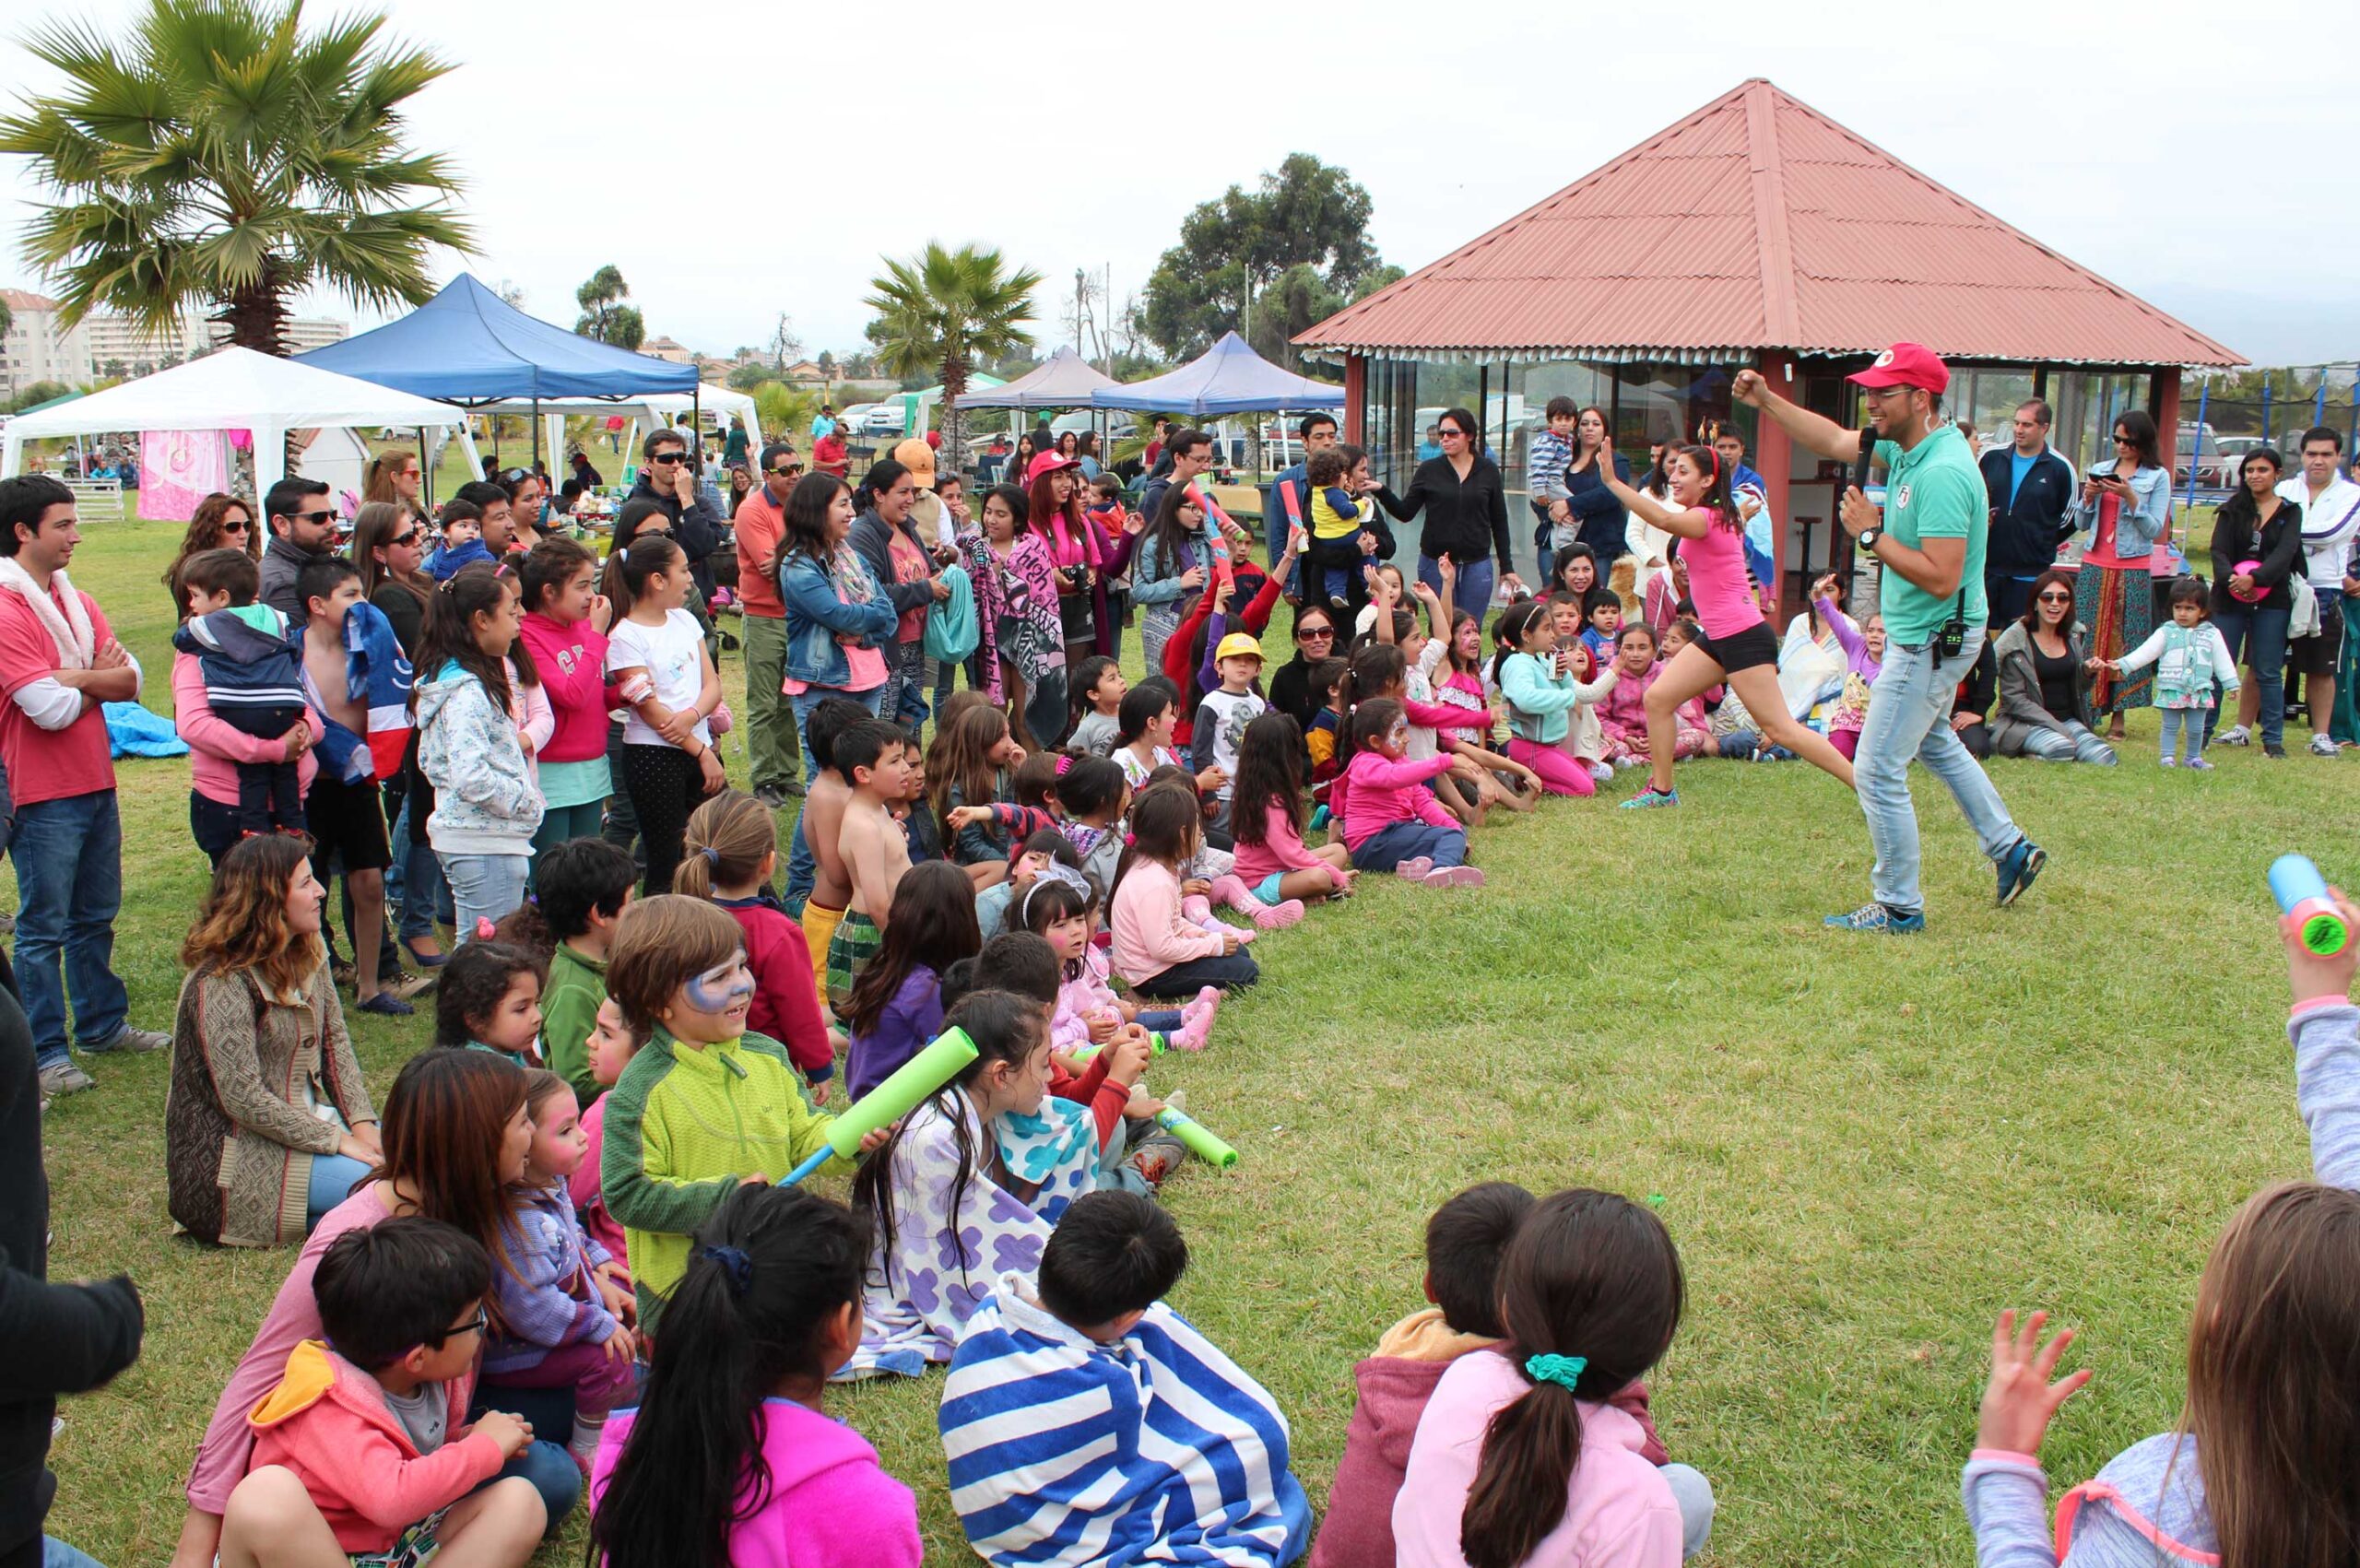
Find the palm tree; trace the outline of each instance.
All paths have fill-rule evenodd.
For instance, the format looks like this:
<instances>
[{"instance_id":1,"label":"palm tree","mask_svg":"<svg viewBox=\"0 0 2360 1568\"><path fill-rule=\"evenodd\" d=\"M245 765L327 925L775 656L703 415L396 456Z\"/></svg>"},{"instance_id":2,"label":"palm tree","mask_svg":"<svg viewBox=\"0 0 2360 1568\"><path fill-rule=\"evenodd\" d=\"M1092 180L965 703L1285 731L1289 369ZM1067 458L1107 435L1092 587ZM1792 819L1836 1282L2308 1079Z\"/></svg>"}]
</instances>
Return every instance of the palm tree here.
<instances>
[{"instance_id":1,"label":"palm tree","mask_svg":"<svg viewBox=\"0 0 2360 1568\"><path fill-rule=\"evenodd\" d=\"M67 89L0 119L0 152L26 154L58 201L39 210L22 244L26 258L59 279L65 327L100 309L118 311L158 336L175 330L187 304L203 304L236 345L282 354L291 296L313 285L331 286L362 307L419 303L433 292L425 263L431 245L469 250L473 230L444 204L463 184L442 156L413 152L405 143L404 102L452 67L435 55L380 39L383 15L343 15L311 35L301 31L302 0L149 0L123 38L106 36L94 23L70 18L35 28L26 47L67 79Z\"/></svg>"},{"instance_id":2,"label":"palm tree","mask_svg":"<svg viewBox=\"0 0 2360 1568\"><path fill-rule=\"evenodd\" d=\"M879 316L867 331L882 368L897 376L938 374L943 390L942 419L945 461L955 469L962 456L962 417L957 405L976 365L1032 344L1033 338L1018 324L1032 316L1032 293L1042 276L1029 267L1008 273L1000 252L964 245L954 252L930 242L922 253L906 260L886 259L886 273L871 281L876 294L865 301Z\"/></svg>"}]
</instances>

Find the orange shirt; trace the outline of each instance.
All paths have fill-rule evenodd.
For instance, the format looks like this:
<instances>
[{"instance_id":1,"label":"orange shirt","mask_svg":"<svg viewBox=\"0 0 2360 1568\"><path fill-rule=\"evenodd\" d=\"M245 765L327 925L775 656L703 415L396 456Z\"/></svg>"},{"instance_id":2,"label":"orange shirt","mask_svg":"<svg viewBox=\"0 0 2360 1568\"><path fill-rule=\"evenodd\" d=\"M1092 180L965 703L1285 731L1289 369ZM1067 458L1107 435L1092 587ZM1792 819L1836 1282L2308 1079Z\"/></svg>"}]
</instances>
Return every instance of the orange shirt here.
<instances>
[{"instance_id":1,"label":"orange shirt","mask_svg":"<svg viewBox=\"0 0 2360 1568\"><path fill-rule=\"evenodd\" d=\"M761 570L780 546L785 527L783 512L763 485L749 494L737 512L734 525L739 564L738 593L745 615L783 619L785 612L776 577Z\"/></svg>"}]
</instances>

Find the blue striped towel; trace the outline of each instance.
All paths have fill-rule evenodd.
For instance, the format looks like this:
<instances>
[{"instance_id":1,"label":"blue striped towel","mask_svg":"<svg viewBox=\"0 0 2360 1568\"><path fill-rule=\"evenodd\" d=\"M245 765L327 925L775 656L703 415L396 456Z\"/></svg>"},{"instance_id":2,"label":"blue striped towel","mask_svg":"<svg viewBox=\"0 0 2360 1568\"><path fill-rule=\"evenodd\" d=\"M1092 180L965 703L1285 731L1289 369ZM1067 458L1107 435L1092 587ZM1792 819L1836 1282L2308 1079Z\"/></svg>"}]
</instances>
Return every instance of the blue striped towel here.
<instances>
[{"instance_id":1,"label":"blue striped towel","mask_svg":"<svg viewBox=\"0 0 2360 1568\"><path fill-rule=\"evenodd\" d=\"M1166 1562L1272 1568L1293 1562L1308 1546L1310 1512L1304 1491L1289 1471L1289 1426L1268 1392L1166 1305L1159 1302L1116 1343L1105 1346L1082 1336L1036 1304L1028 1278L1011 1274L973 1312L953 1359L939 1416L954 1505L973 1548L1000 1568Z\"/></svg>"}]
</instances>

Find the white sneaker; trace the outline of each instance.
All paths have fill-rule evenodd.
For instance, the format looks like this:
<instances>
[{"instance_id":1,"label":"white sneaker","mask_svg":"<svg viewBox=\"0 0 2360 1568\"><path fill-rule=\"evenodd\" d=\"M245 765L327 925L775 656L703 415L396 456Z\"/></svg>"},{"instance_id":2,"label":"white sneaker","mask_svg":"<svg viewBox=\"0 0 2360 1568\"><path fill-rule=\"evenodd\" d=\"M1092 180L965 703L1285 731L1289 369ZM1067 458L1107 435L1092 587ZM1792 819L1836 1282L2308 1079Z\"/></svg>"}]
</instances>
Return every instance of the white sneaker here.
<instances>
[{"instance_id":1,"label":"white sneaker","mask_svg":"<svg viewBox=\"0 0 2360 1568\"><path fill-rule=\"evenodd\" d=\"M2160 766L2167 769L2176 768L2177 764L2176 759L2172 756L2166 755L2160 758Z\"/></svg>"},{"instance_id":2,"label":"white sneaker","mask_svg":"<svg viewBox=\"0 0 2360 1568\"><path fill-rule=\"evenodd\" d=\"M2308 748L2312 754L2328 757L2336 757L2341 749L2334 741L2325 735L2314 734Z\"/></svg>"},{"instance_id":3,"label":"white sneaker","mask_svg":"<svg viewBox=\"0 0 2360 1568\"><path fill-rule=\"evenodd\" d=\"M1592 776L1595 782L1601 784L1610 782L1614 775L1612 766L1603 761L1596 761L1588 765Z\"/></svg>"},{"instance_id":4,"label":"white sneaker","mask_svg":"<svg viewBox=\"0 0 2360 1568\"><path fill-rule=\"evenodd\" d=\"M2250 730L2243 725L2236 725L2215 733L2210 744L2244 747L2250 745L2252 737Z\"/></svg>"}]
</instances>

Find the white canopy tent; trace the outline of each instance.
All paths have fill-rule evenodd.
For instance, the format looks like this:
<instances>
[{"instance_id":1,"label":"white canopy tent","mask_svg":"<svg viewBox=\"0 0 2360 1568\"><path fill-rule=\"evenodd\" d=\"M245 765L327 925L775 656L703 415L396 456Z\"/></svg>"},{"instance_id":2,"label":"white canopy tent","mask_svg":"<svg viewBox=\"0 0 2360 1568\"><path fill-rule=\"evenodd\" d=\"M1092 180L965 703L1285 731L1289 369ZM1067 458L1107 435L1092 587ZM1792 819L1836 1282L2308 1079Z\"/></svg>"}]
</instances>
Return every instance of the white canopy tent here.
<instances>
[{"instance_id":1,"label":"white canopy tent","mask_svg":"<svg viewBox=\"0 0 2360 1568\"><path fill-rule=\"evenodd\" d=\"M627 415L633 422L631 435L636 439L638 420L643 417L653 424L669 426L696 409L709 410L719 416L724 428L733 421L745 430L750 451L759 453L764 441L753 395L705 383L697 394L660 394L611 398L575 396L539 399L512 398L473 407L468 412L530 417L537 411L543 421L541 450L554 473L565 455L563 420L570 416Z\"/></svg>"},{"instance_id":2,"label":"white canopy tent","mask_svg":"<svg viewBox=\"0 0 2360 1568\"><path fill-rule=\"evenodd\" d=\"M476 473L481 467L464 428L465 411L445 404L237 347L229 347L183 365L7 421L0 460L0 477L18 474L28 441L119 431L172 430L251 432L258 496L284 476L285 438L289 430L326 427L457 428Z\"/></svg>"}]
</instances>

